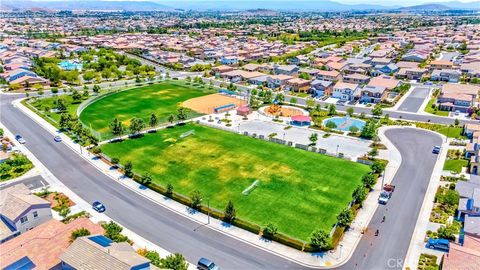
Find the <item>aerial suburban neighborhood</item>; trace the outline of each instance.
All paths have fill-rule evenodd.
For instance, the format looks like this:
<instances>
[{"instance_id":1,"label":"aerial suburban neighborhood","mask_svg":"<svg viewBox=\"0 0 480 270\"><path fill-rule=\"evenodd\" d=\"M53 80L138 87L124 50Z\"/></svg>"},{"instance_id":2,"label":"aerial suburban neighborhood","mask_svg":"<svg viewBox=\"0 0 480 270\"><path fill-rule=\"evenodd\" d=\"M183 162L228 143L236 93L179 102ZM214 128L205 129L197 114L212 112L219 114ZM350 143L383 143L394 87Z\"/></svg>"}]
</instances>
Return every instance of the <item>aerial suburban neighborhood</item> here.
<instances>
[{"instance_id":1,"label":"aerial suburban neighborhood","mask_svg":"<svg viewBox=\"0 0 480 270\"><path fill-rule=\"evenodd\" d=\"M359 269L480 270L480 1L445 2L328 0L310 1L161 1L24 1L6 0L0 2L0 240L0 270L55 269L204 269Z\"/></svg>"}]
</instances>

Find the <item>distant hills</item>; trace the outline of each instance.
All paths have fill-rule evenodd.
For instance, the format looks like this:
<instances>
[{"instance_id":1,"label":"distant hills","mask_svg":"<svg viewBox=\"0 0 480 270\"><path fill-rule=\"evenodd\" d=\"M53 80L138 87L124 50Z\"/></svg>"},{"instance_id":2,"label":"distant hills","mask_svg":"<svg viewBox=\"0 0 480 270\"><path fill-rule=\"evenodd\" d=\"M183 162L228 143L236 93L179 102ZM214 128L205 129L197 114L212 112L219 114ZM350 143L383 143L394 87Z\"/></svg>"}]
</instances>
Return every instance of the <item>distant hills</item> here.
<instances>
[{"instance_id":1,"label":"distant hills","mask_svg":"<svg viewBox=\"0 0 480 270\"><path fill-rule=\"evenodd\" d=\"M312 1L306 0L292 1L282 0L274 1L262 0L258 1L250 0L245 1L203 0L170 0L136 1L129 0L109 1L102 0L98 1L92 0L84 0L82 1L70 0L48 1L40 0L35 1L23 0L0 0L0 10L91 10L118 11L116 10L131 11L172 11L176 9L205 11L209 10L224 11L237 11L257 9L263 9L285 11L340 11L363 10L377 10L381 11L392 10L408 11L460 9L469 10L480 10L480 1L467 3L455 1L438 3L433 3L411 6L386 6L370 4L360 4L350 5L328 0Z\"/></svg>"}]
</instances>

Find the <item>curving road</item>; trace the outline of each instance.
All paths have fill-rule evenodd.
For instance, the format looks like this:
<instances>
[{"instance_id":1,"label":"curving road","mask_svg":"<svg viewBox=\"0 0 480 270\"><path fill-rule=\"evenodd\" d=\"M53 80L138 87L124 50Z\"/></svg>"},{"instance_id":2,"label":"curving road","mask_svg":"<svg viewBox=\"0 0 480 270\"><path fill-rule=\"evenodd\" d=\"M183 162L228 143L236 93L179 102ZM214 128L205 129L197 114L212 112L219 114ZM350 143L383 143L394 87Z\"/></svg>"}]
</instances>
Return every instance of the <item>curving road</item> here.
<instances>
[{"instance_id":1,"label":"curving road","mask_svg":"<svg viewBox=\"0 0 480 270\"><path fill-rule=\"evenodd\" d=\"M223 269L298 269L305 268L295 263L205 227L194 231L198 224L172 212L117 184L76 154L63 144L54 143L50 134L19 110L13 107L11 103L15 96L0 95L0 121L15 134L20 133L27 141L27 147L52 173L74 192L87 201L102 200L108 207L108 215L131 230L171 252L181 252L191 262L196 262L198 258L204 256L213 260ZM380 206L368 227L373 229L379 227L381 231L380 236L374 238L370 233L363 237L357 249L350 260L338 269L385 269L388 258L404 259L433 167L436 157L430 153L433 145L441 143L440 137L427 132L410 129L396 129L387 132L387 136L397 146L403 157L403 161L394 181L397 186L394 196L388 205L387 222L380 225L379 221L387 207Z\"/></svg>"}]
</instances>

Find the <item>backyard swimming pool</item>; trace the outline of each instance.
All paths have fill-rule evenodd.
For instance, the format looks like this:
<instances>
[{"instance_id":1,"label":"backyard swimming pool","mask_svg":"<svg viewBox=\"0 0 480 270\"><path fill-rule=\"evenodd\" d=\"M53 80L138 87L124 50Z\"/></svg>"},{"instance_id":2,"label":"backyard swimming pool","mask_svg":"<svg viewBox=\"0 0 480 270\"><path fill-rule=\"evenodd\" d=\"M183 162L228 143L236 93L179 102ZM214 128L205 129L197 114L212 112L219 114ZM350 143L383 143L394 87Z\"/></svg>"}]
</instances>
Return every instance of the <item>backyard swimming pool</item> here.
<instances>
[{"instance_id":1,"label":"backyard swimming pool","mask_svg":"<svg viewBox=\"0 0 480 270\"><path fill-rule=\"evenodd\" d=\"M326 126L328 122L332 122L336 125L335 129L343 131L349 131L352 126L354 126L358 128L358 130L362 130L365 125L365 121L348 117L333 117L331 118L326 119L323 121L323 125Z\"/></svg>"}]
</instances>

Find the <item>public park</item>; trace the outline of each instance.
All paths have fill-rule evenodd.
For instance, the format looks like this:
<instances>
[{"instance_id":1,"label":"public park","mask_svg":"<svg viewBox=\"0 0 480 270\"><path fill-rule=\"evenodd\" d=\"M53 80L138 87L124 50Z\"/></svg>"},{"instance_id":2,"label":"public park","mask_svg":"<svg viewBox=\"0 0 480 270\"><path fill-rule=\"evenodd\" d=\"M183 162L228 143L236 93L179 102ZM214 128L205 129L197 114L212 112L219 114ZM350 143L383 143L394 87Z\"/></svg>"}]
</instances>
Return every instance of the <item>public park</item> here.
<instances>
[{"instance_id":1,"label":"public park","mask_svg":"<svg viewBox=\"0 0 480 270\"><path fill-rule=\"evenodd\" d=\"M191 123L159 130L155 133L147 134L140 138L105 144L101 148L102 152L112 158L119 158L121 165L130 160L133 165L133 171L139 174L151 173L153 183L164 186L171 184L176 192L189 196L195 191L202 193L203 203L209 203L212 207L222 210L230 199L234 203L238 217L263 226L271 223L277 226L280 232L307 242L313 230L322 229L329 232L336 222L336 216L352 201L352 192L361 182L362 176L371 170L368 166L345 160L252 138L221 130Z\"/></svg>"}]
</instances>

